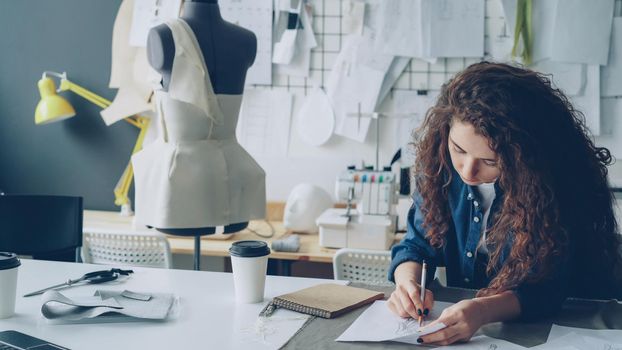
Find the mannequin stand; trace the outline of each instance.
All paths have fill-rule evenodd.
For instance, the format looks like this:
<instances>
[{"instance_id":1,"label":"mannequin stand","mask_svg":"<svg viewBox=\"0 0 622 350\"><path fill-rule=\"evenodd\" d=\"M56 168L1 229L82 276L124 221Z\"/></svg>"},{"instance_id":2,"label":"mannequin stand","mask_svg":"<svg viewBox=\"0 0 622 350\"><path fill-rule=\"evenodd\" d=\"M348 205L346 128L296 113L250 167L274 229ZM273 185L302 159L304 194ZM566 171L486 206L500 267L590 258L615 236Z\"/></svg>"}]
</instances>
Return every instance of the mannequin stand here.
<instances>
[{"instance_id":1,"label":"mannequin stand","mask_svg":"<svg viewBox=\"0 0 622 350\"><path fill-rule=\"evenodd\" d=\"M194 263L192 268L196 271L200 271L201 245L201 237L204 236L216 233L216 227L206 227L204 228L156 228L156 230L166 234L180 236L194 236L194 248L193 257ZM224 226L224 231L221 233L228 234L238 232L248 227L248 222L243 222Z\"/></svg>"}]
</instances>

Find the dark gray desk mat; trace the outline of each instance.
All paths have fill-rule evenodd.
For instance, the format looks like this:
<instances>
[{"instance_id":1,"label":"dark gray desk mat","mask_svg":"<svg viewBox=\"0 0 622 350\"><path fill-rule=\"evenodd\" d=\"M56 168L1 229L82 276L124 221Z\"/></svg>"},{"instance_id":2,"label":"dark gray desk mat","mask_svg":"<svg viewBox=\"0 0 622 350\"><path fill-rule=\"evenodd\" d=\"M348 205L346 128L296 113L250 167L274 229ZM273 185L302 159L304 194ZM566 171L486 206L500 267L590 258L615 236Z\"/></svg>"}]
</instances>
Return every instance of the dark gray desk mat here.
<instances>
[{"instance_id":1,"label":"dark gray desk mat","mask_svg":"<svg viewBox=\"0 0 622 350\"><path fill-rule=\"evenodd\" d=\"M506 340L525 347L531 347L546 342L552 324L593 329L622 329L622 303L614 301L601 301L569 299L564 304L562 311L554 318L529 323L525 322L514 322L494 323L484 326L479 332L491 337ZM412 348L413 345L394 342L336 342L335 339L344 332L367 307L366 306L334 319L314 318L281 349L389 349ZM475 291L455 288L445 288L437 284L431 287L437 300L451 302L456 302L463 299L471 298L475 295ZM385 292L385 299L392 293L393 287L386 287L354 283L353 286L361 287Z\"/></svg>"}]
</instances>

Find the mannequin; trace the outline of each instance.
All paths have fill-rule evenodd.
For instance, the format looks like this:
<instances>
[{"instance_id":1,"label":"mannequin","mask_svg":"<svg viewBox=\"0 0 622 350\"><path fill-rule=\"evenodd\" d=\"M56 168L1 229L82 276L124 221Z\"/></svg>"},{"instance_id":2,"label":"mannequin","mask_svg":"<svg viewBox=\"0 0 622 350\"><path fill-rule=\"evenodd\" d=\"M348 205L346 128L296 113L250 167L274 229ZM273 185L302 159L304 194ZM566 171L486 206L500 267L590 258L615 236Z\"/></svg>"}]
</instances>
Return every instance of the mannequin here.
<instances>
[{"instance_id":1,"label":"mannequin","mask_svg":"<svg viewBox=\"0 0 622 350\"><path fill-rule=\"evenodd\" d=\"M200 46L209 71L213 87L216 94L239 94L243 92L246 73L255 60L257 48L257 40L254 34L250 31L225 21L221 16L217 0L198 0L200 1L185 2L182 17L194 31ZM162 75L162 88L167 91L175 52L175 46L170 28L164 23L150 29L147 41L148 59L151 66Z\"/></svg>"},{"instance_id":2,"label":"mannequin","mask_svg":"<svg viewBox=\"0 0 622 350\"><path fill-rule=\"evenodd\" d=\"M136 188L136 216L139 223L154 227L163 233L195 237L195 270L199 265L197 253L200 249L199 236L216 233L216 226L224 226L224 233L232 233L247 228L248 220L265 218L265 172L235 140L235 129L247 70L254 62L257 44L255 34L223 20L216 0L185 2L182 18L153 27L148 34L147 57L150 64L162 76L161 87L155 91L159 110L160 138L133 157L137 177Z\"/></svg>"}]
</instances>

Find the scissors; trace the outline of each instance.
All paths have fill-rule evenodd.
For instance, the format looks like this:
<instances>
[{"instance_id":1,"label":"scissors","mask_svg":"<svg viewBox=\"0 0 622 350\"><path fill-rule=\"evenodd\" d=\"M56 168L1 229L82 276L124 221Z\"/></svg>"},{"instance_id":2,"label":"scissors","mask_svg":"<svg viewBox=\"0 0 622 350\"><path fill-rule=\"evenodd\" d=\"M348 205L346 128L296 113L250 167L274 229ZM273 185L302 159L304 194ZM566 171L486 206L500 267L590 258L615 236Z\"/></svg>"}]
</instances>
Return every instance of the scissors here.
<instances>
[{"instance_id":1,"label":"scissors","mask_svg":"<svg viewBox=\"0 0 622 350\"><path fill-rule=\"evenodd\" d=\"M96 271L84 274L84 275L76 279L68 279L66 282L48 287L40 290L29 293L24 295L24 297L32 296L44 293L46 291L59 288L73 286L79 283L83 282L91 284L97 284L115 280L121 275L128 276L134 271L132 270L124 270L116 268L112 268L114 269Z\"/></svg>"}]
</instances>

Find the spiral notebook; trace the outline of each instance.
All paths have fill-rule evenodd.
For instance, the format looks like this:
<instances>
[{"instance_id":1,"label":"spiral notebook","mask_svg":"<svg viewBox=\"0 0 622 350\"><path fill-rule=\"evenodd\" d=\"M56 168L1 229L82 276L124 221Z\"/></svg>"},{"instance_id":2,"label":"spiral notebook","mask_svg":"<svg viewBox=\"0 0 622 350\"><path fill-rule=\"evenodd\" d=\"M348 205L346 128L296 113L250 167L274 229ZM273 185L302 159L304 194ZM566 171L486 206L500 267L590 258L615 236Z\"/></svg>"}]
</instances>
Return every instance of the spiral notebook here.
<instances>
[{"instance_id":1,"label":"spiral notebook","mask_svg":"<svg viewBox=\"0 0 622 350\"><path fill-rule=\"evenodd\" d=\"M359 307L384 298L384 293L360 288L335 284L321 284L307 288L291 293L282 295L275 297L262 314L267 317L274 309L278 307L325 318L333 318L348 312Z\"/></svg>"}]
</instances>

